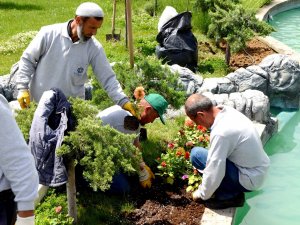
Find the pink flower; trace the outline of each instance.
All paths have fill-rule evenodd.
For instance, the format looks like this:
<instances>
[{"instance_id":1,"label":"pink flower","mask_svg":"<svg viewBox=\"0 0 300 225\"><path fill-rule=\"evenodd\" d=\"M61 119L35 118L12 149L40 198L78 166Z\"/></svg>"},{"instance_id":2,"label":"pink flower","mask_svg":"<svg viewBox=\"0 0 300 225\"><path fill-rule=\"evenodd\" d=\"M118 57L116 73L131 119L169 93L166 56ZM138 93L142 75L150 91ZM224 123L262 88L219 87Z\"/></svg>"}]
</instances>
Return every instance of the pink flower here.
<instances>
[{"instance_id":1,"label":"pink flower","mask_svg":"<svg viewBox=\"0 0 300 225\"><path fill-rule=\"evenodd\" d=\"M58 206L55 208L55 212L58 214L61 212L62 208L62 206Z\"/></svg>"},{"instance_id":2,"label":"pink flower","mask_svg":"<svg viewBox=\"0 0 300 225\"><path fill-rule=\"evenodd\" d=\"M182 178L182 180L185 180L189 178L189 176L187 175L183 175Z\"/></svg>"},{"instance_id":3,"label":"pink flower","mask_svg":"<svg viewBox=\"0 0 300 225\"><path fill-rule=\"evenodd\" d=\"M161 164L162 167L166 167L167 165L165 161L164 160Z\"/></svg>"},{"instance_id":4,"label":"pink flower","mask_svg":"<svg viewBox=\"0 0 300 225\"><path fill-rule=\"evenodd\" d=\"M186 142L185 146L186 144L186 147L190 147L194 146L193 142L191 141L187 141L189 142Z\"/></svg>"}]
</instances>

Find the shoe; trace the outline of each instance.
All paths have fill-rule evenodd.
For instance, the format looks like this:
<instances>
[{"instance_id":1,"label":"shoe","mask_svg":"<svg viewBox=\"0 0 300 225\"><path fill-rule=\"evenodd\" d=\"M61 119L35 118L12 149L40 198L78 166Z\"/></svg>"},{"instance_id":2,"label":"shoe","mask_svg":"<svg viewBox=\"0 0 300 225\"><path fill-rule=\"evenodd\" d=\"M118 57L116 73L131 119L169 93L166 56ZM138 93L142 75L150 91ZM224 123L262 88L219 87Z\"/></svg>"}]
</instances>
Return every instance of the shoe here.
<instances>
[{"instance_id":1,"label":"shoe","mask_svg":"<svg viewBox=\"0 0 300 225\"><path fill-rule=\"evenodd\" d=\"M243 192L232 198L224 200L220 200L215 198L212 198L207 200L203 203L205 207L212 209L224 209L232 207L241 207L244 205L245 199L245 195Z\"/></svg>"}]
</instances>

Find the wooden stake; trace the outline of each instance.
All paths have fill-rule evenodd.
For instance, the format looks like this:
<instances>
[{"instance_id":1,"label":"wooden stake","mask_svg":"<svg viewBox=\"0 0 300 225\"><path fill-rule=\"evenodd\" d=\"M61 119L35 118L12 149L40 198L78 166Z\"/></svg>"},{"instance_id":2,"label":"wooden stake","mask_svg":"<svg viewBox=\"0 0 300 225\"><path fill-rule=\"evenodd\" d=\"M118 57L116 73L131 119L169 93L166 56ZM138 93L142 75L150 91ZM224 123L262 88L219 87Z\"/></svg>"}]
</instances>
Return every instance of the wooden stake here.
<instances>
[{"instance_id":1,"label":"wooden stake","mask_svg":"<svg viewBox=\"0 0 300 225\"><path fill-rule=\"evenodd\" d=\"M129 53L130 59L130 65L132 69L134 66L134 61L133 46L133 42L132 29L132 25L131 8L131 0L126 0L126 8L127 22L128 40Z\"/></svg>"},{"instance_id":2,"label":"wooden stake","mask_svg":"<svg viewBox=\"0 0 300 225\"><path fill-rule=\"evenodd\" d=\"M75 168L74 159L71 159L68 163L68 181L66 187L67 187L67 191L68 209L68 215L74 219L73 224L76 224L77 222L77 213L76 196L76 192L75 173Z\"/></svg>"}]
</instances>

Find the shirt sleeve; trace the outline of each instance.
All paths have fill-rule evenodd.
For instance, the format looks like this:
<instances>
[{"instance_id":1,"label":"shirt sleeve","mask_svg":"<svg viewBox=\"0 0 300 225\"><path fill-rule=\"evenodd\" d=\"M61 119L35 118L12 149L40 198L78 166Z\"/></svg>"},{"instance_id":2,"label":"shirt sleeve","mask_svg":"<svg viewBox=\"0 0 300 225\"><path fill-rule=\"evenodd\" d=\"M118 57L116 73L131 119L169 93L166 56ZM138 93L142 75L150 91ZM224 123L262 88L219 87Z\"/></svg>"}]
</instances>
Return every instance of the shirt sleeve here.
<instances>
[{"instance_id":1,"label":"shirt sleeve","mask_svg":"<svg viewBox=\"0 0 300 225\"><path fill-rule=\"evenodd\" d=\"M37 33L37 34L25 50L22 55L19 62L19 68L18 70L16 79L17 89L27 89L29 88L29 84L32 76L35 72L36 67L39 60L46 50L47 41L46 40L46 33L43 28Z\"/></svg>"},{"instance_id":2,"label":"shirt sleeve","mask_svg":"<svg viewBox=\"0 0 300 225\"><path fill-rule=\"evenodd\" d=\"M209 199L220 185L225 175L226 165L226 161L228 153L230 149L230 144L228 140L223 136L214 136L212 140L211 141L211 145L209 150L208 155L206 166L203 173L203 178L201 186L201 197L204 201L205 200Z\"/></svg>"},{"instance_id":3,"label":"shirt sleeve","mask_svg":"<svg viewBox=\"0 0 300 225\"><path fill-rule=\"evenodd\" d=\"M14 118L7 102L5 98L0 94L0 123L1 127L0 132L0 141L1 145L0 150L1 154L0 161L0 172L2 171L3 175L9 183L11 188L15 195L15 202L17 202L18 210L30 210L34 209L34 201L37 196L38 190L38 177L36 169L34 164L34 160L32 155Z\"/></svg>"},{"instance_id":4,"label":"shirt sleeve","mask_svg":"<svg viewBox=\"0 0 300 225\"><path fill-rule=\"evenodd\" d=\"M128 97L125 94L119 82L116 77L116 75L112 68L105 54L104 50L102 46L98 46L97 52L93 58L92 59L91 64L95 75L97 79L113 101L120 106L122 106L127 102L129 101Z\"/></svg>"}]
</instances>

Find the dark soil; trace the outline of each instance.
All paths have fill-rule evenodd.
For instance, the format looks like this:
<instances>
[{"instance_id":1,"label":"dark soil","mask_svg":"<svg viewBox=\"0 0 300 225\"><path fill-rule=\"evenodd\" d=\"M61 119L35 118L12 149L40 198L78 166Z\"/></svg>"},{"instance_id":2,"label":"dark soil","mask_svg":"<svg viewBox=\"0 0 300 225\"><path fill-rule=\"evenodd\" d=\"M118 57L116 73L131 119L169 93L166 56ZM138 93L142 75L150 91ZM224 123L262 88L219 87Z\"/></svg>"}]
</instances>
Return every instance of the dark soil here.
<instances>
[{"instance_id":1,"label":"dark soil","mask_svg":"<svg viewBox=\"0 0 300 225\"><path fill-rule=\"evenodd\" d=\"M201 204L194 202L191 198L191 194L186 192L184 186L176 187L164 184L156 179L151 189L141 191L137 191L132 194L131 198L135 200L137 208L125 217L134 224L139 225L194 225L199 224L205 207Z\"/></svg>"},{"instance_id":2,"label":"dark soil","mask_svg":"<svg viewBox=\"0 0 300 225\"><path fill-rule=\"evenodd\" d=\"M260 63L266 56L273 54L277 53L276 52L264 43L255 38L253 39L247 43L247 47L245 50L238 53L232 55L231 58L230 63L230 67L234 70L239 69L237 68L243 67L245 68L251 65L255 65Z\"/></svg>"}]
</instances>

